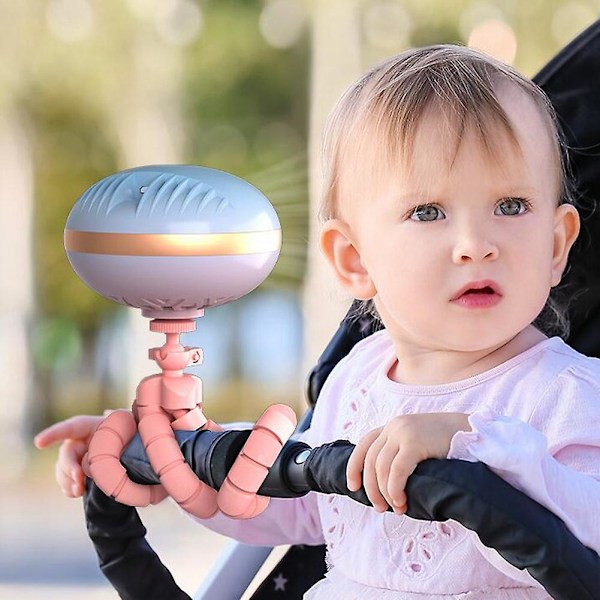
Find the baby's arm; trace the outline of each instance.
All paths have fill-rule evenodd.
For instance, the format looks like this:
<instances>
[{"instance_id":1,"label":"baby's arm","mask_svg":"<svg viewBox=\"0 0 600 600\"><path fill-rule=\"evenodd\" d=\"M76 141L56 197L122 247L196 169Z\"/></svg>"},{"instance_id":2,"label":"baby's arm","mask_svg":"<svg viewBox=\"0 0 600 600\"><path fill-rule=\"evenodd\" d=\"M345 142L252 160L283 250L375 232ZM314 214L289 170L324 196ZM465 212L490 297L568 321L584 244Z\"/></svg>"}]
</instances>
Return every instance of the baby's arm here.
<instances>
[{"instance_id":1,"label":"baby's arm","mask_svg":"<svg viewBox=\"0 0 600 600\"><path fill-rule=\"evenodd\" d=\"M546 436L526 423L504 417L486 420L475 414L470 416L474 439L464 444L457 438L450 450L449 457L483 462L510 484L522 491L561 518L572 532L582 543L600 553L600 515L597 509L600 504L600 439L595 447L582 445L578 448L566 448L553 455L549 452ZM592 460L598 464L596 474L587 474L576 469L578 464L591 464ZM560 461L570 456L571 466Z\"/></svg>"},{"instance_id":2,"label":"baby's arm","mask_svg":"<svg viewBox=\"0 0 600 600\"><path fill-rule=\"evenodd\" d=\"M37 448L42 449L58 442L62 442L55 467L55 474L56 480L63 493L68 497L76 498L83 495L85 475L82 466L82 460L88 448L89 443L94 433L104 418L103 416L78 415L54 424L38 433L34 439L34 443Z\"/></svg>"},{"instance_id":3,"label":"baby's arm","mask_svg":"<svg viewBox=\"0 0 600 600\"><path fill-rule=\"evenodd\" d=\"M561 377L554 386L552 397L542 399L532 414L529 424L513 418L498 416L486 410L472 414L469 420L473 432L457 433L453 439L448 457L483 462L509 483L547 508L562 519L572 533L585 545L600 553L600 514L597 508L600 504L600 391L597 385L591 386L569 377ZM509 565L494 552L479 544L481 553L500 570L516 579L524 580L528 576Z\"/></svg>"},{"instance_id":4,"label":"baby's arm","mask_svg":"<svg viewBox=\"0 0 600 600\"><path fill-rule=\"evenodd\" d=\"M256 517L243 520L230 518L220 513L209 519L199 519L195 517L190 517L195 521L221 534L247 544L270 546L289 544L299 544L316 545L325 543L318 511L316 493L311 492L305 496L298 498L272 498L268 506L264 512Z\"/></svg>"},{"instance_id":5,"label":"baby's arm","mask_svg":"<svg viewBox=\"0 0 600 600\"><path fill-rule=\"evenodd\" d=\"M469 443L456 442L448 457L482 461L509 483L549 509L563 520L580 541L600 552L600 521L597 508L600 504L600 473L589 475L576 470L577 462L583 463L594 461L600 464L600 446L593 447L581 445L579 449L567 448L553 455L549 453L546 437L533 427L522 422L504 417L487 420L472 414L471 424L477 437ZM571 467L559 461L570 455L574 459Z\"/></svg>"}]
</instances>

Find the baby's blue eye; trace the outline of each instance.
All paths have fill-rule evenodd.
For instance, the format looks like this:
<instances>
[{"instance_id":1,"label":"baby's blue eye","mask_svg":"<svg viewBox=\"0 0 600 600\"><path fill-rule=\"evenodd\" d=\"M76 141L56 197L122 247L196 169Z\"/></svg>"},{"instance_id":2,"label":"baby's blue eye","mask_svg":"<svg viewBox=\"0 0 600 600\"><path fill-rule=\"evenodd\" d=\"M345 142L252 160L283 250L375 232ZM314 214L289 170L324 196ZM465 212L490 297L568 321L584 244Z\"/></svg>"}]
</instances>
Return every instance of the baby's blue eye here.
<instances>
[{"instance_id":1,"label":"baby's blue eye","mask_svg":"<svg viewBox=\"0 0 600 600\"><path fill-rule=\"evenodd\" d=\"M445 218L443 214L435 205L431 204L426 204L415 207L409 218L412 220L424 222L439 220Z\"/></svg>"},{"instance_id":2,"label":"baby's blue eye","mask_svg":"<svg viewBox=\"0 0 600 600\"><path fill-rule=\"evenodd\" d=\"M522 198L505 198L498 206L500 213L496 212L494 214L511 215L515 215L522 214L530 208L531 204L526 199Z\"/></svg>"}]
</instances>

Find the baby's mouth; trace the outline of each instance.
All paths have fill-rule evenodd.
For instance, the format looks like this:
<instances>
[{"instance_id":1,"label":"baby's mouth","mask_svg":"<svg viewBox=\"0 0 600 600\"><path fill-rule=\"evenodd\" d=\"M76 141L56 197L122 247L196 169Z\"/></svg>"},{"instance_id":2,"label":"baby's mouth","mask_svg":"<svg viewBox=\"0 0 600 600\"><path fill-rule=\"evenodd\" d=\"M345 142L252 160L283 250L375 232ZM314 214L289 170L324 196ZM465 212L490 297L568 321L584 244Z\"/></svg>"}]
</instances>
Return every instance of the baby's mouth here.
<instances>
[{"instance_id":1,"label":"baby's mouth","mask_svg":"<svg viewBox=\"0 0 600 600\"><path fill-rule=\"evenodd\" d=\"M462 295L477 294L494 294L496 293L492 288L488 287L483 287L485 288L477 289L470 289L463 293Z\"/></svg>"},{"instance_id":2,"label":"baby's mouth","mask_svg":"<svg viewBox=\"0 0 600 600\"><path fill-rule=\"evenodd\" d=\"M494 280L488 279L486 280L477 280L469 282L461 289L459 289L451 299L451 301L455 301L461 298L468 297L467 296L484 298L488 296L495 296L502 297L502 291L499 285Z\"/></svg>"}]
</instances>

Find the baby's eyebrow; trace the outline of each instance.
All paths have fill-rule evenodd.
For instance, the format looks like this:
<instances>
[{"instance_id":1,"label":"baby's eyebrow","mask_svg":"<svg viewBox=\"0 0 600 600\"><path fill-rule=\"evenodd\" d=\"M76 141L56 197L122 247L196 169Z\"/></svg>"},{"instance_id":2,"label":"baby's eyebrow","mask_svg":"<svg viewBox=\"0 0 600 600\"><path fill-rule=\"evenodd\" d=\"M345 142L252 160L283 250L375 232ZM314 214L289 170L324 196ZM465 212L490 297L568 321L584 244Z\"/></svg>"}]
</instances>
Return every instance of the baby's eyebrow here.
<instances>
[{"instance_id":1,"label":"baby's eyebrow","mask_svg":"<svg viewBox=\"0 0 600 600\"><path fill-rule=\"evenodd\" d=\"M429 195L423 192L404 192L395 196L395 200L399 206L404 207L413 206L418 204L441 203L452 202L453 199L451 194L433 195ZM540 191L537 187L514 185L508 185L489 194L489 198L497 200L508 198L530 197L539 195Z\"/></svg>"},{"instance_id":2,"label":"baby's eyebrow","mask_svg":"<svg viewBox=\"0 0 600 600\"><path fill-rule=\"evenodd\" d=\"M397 195L395 199L400 206L406 206L418 204L425 204L435 202L432 198L421 192L416 192L414 193L404 193Z\"/></svg>"},{"instance_id":3,"label":"baby's eyebrow","mask_svg":"<svg viewBox=\"0 0 600 600\"><path fill-rule=\"evenodd\" d=\"M516 186L513 188L509 188L509 190L513 196L520 195L522 196L533 195L539 192L539 188L528 186Z\"/></svg>"},{"instance_id":4,"label":"baby's eyebrow","mask_svg":"<svg viewBox=\"0 0 600 600\"><path fill-rule=\"evenodd\" d=\"M537 188L529 187L508 187L505 189L499 191L496 195L498 199L511 198L530 198L534 197L539 196L541 192Z\"/></svg>"}]
</instances>

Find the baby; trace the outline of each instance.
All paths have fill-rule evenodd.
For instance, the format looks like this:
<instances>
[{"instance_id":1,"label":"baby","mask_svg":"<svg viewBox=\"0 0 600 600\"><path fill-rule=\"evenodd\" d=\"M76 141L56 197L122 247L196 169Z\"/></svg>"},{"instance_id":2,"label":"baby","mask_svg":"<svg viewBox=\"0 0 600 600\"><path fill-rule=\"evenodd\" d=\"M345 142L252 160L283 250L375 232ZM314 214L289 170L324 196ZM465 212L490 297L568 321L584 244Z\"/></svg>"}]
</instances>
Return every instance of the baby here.
<instances>
[{"instance_id":1,"label":"baby","mask_svg":"<svg viewBox=\"0 0 600 600\"><path fill-rule=\"evenodd\" d=\"M292 543L327 544L328 574L304 596L310 600L344 599L379 600L467 599L517 600L550 598L541 585L480 543L476 535L456 522L423 522L406 517L405 482L418 463L426 458L453 458L484 462L499 475L559 516L585 545L600 551L600 361L581 355L547 330L539 315L557 309L549 293L559 283L579 229L579 216L569 197L560 138L553 109L541 89L511 68L474 50L452 45L411 49L376 66L346 91L329 118L325 141L325 185L322 207L321 247L338 280L351 296L368 302L386 328L364 339L336 366L324 386L304 441L314 446L342 438L357 444L347 468L348 486L357 490L363 484L375 510L345 497L311 494L299 499L273 499L264 514L245 522L220 515L198 522L247 543L270 545ZM81 458L99 418L76 417L41 432L35 440L39 448L63 440L56 469L58 482L68 497L82 494Z\"/></svg>"}]
</instances>

